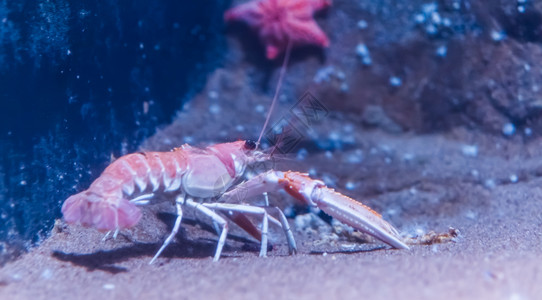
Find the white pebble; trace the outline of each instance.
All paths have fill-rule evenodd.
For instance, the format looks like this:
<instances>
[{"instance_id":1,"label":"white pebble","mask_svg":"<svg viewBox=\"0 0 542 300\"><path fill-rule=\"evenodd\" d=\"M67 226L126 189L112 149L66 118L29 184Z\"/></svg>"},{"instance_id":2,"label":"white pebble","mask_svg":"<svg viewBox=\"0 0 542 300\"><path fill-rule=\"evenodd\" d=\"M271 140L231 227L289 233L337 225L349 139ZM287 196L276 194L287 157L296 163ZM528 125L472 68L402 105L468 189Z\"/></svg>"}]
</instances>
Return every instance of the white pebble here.
<instances>
[{"instance_id":1,"label":"white pebble","mask_svg":"<svg viewBox=\"0 0 542 300\"><path fill-rule=\"evenodd\" d=\"M421 236L425 234L425 230L422 228L416 228L415 231L417 236Z\"/></svg>"},{"instance_id":2,"label":"white pebble","mask_svg":"<svg viewBox=\"0 0 542 300\"><path fill-rule=\"evenodd\" d=\"M423 12L427 15L428 15L436 11L437 11L437 3L427 3L429 4L424 4L422 7Z\"/></svg>"},{"instance_id":3,"label":"white pebble","mask_svg":"<svg viewBox=\"0 0 542 300\"><path fill-rule=\"evenodd\" d=\"M295 228L298 230L304 230L304 229L312 227L312 224L315 223L313 215L306 213L308 214L298 215L296 216L294 220Z\"/></svg>"},{"instance_id":4,"label":"white pebble","mask_svg":"<svg viewBox=\"0 0 542 300\"><path fill-rule=\"evenodd\" d=\"M366 65L371 65L372 61L369 50L365 44L364 44L361 43L356 46L356 53L361 59L363 64Z\"/></svg>"},{"instance_id":5,"label":"white pebble","mask_svg":"<svg viewBox=\"0 0 542 300\"><path fill-rule=\"evenodd\" d=\"M486 179L484 183L484 186L488 189L494 189L496 187L496 183L494 179Z\"/></svg>"},{"instance_id":6,"label":"white pebble","mask_svg":"<svg viewBox=\"0 0 542 300\"><path fill-rule=\"evenodd\" d=\"M208 95L210 99L217 99L218 97L218 93L215 91L209 91Z\"/></svg>"},{"instance_id":7,"label":"white pebble","mask_svg":"<svg viewBox=\"0 0 542 300\"><path fill-rule=\"evenodd\" d=\"M507 123L503 125L502 131L504 135L509 136L513 135L514 134L516 129L514 124L510 123Z\"/></svg>"},{"instance_id":8,"label":"white pebble","mask_svg":"<svg viewBox=\"0 0 542 300\"><path fill-rule=\"evenodd\" d=\"M445 46L441 46L437 48L436 52L437 56L441 57L445 57L447 54L447 47Z\"/></svg>"},{"instance_id":9,"label":"white pebble","mask_svg":"<svg viewBox=\"0 0 542 300\"><path fill-rule=\"evenodd\" d=\"M431 18L433 23L438 25L439 24L442 22L440 15L438 12L434 12L431 14Z\"/></svg>"},{"instance_id":10,"label":"white pebble","mask_svg":"<svg viewBox=\"0 0 542 300\"><path fill-rule=\"evenodd\" d=\"M472 157L476 157L478 154L478 146L474 145L463 145L462 148L462 154L466 156Z\"/></svg>"},{"instance_id":11,"label":"white pebble","mask_svg":"<svg viewBox=\"0 0 542 300\"><path fill-rule=\"evenodd\" d=\"M308 151L304 148L302 148L297 152L296 159L301 161L302 160L306 159L307 155L308 155Z\"/></svg>"},{"instance_id":12,"label":"white pebble","mask_svg":"<svg viewBox=\"0 0 542 300\"><path fill-rule=\"evenodd\" d=\"M325 66L327 67L320 68L315 75L313 79L313 80L315 83L328 82L331 80L331 77L334 72L334 67L332 66Z\"/></svg>"},{"instance_id":13,"label":"white pebble","mask_svg":"<svg viewBox=\"0 0 542 300\"><path fill-rule=\"evenodd\" d=\"M415 157L413 154L409 153L405 153L404 155L403 153L403 160L406 162L412 161Z\"/></svg>"},{"instance_id":14,"label":"white pebble","mask_svg":"<svg viewBox=\"0 0 542 300\"><path fill-rule=\"evenodd\" d=\"M368 27L368 23L364 20L359 20L361 21L358 21L357 25L359 29L366 29Z\"/></svg>"},{"instance_id":15,"label":"white pebble","mask_svg":"<svg viewBox=\"0 0 542 300\"><path fill-rule=\"evenodd\" d=\"M356 48L356 54L360 56L364 56L369 55L369 51L366 45L364 44L358 44Z\"/></svg>"},{"instance_id":16,"label":"white pebble","mask_svg":"<svg viewBox=\"0 0 542 300\"><path fill-rule=\"evenodd\" d=\"M390 216L396 215L399 211L398 210L393 208L390 208L386 210L386 214Z\"/></svg>"},{"instance_id":17,"label":"white pebble","mask_svg":"<svg viewBox=\"0 0 542 300\"><path fill-rule=\"evenodd\" d=\"M509 180L510 178L510 182L515 183L517 183L519 178L518 177L516 174L512 174L511 176L510 174Z\"/></svg>"},{"instance_id":18,"label":"white pebble","mask_svg":"<svg viewBox=\"0 0 542 300\"><path fill-rule=\"evenodd\" d=\"M425 23L425 16L422 14L417 14L415 17L415 22L419 24L423 23L424 21Z\"/></svg>"},{"instance_id":19,"label":"white pebble","mask_svg":"<svg viewBox=\"0 0 542 300\"><path fill-rule=\"evenodd\" d=\"M115 287L115 285L110 283L105 284L103 285L103 289L108 290L113 290Z\"/></svg>"},{"instance_id":20,"label":"white pebble","mask_svg":"<svg viewBox=\"0 0 542 300\"><path fill-rule=\"evenodd\" d=\"M428 24L425 28L427 33L431 35L436 34L437 32L437 27L433 24Z\"/></svg>"},{"instance_id":21,"label":"white pebble","mask_svg":"<svg viewBox=\"0 0 542 300\"><path fill-rule=\"evenodd\" d=\"M42 272L41 277L45 279L49 279L53 277L53 273L50 269L46 269Z\"/></svg>"},{"instance_id":22,"label":"white pebble","mask_svg":"<svg viewBox=\"0 0 542 300\"><path fill-rule=\"evenodd\" d=\"M346 156L346 162L351 164L355 164L360 163L363 161L363 152L361 149L357 149L354 153L351 153Z\"/></svg>"},{"instance_id":23,"label":"white pebble","mask_svg":"<svg viewBox=\"0 0 542 300\"><path fill-rule=\"evenodd\" d=\"M11 277L13 280L18 281L22 279L22 276L19 274L13 274Z\"/></svg>"},{"instance_id":24,"label":"white pebble","mask_svg":"<svg viewBox=\"0 0 542 300\"><path fill-rule=\"evenodd\" d=\"M500 41L505 39L506 37L506 33L503 31L497 32L499 31L492 30L491 34L491 38L495 41Z\"/></svg>"},{"instance_id":25,"label":"white pebble","mask_svg":"<svg viewBox=\"0 0 542 300\"><path fill-rule=\"evenodd\" d=\"M344 136L343 140L342 138L342 143L347 144L355 144L356 140L354 136L352 135L346 135L348 136ZM341 142L336 142L339 143Z\"/></svg>"},{"instance_id":26,"label":"white pebble","mask_svg":"<svg viewBox=\"0 0 542 300\"><path fill-rule=\"evenodd\" d=\"M334 131L333 131L331 132L330 132L328 136L330 140L337 141L339 141L341 138L340 134Z\"/></svg>"},{"instance_id":27,"label":"white pebble","mask_svg":"<svg viewBox=\"0 0 542 300\"><path fill-rule=\"evenodd\" d=\"M461 5L459 1L455 1L453 4L454 9L459 10L461 7Z\"/></svg>"},{"instance_id":28,"label":"white pebble","mask_svg":"<svg viewBox=\"0 0 542 300\"><path fill-rule=\"evenodd\" d=\"M466 218L471 220L475 220L477 217L477 213L471 210L470 210L466 212L465 215Z\"/></svg>"},{"instance_id":29,"label":"white pebble","mask_svg":"<svg viewBox=\"0 0 542 300\"><path fill-rule=\"evenodd\" d=\"M392 77L390 77L389 81L390 85L395 86L393 87L398 87L402 85L402 81L401 78L394 76Z\"/></svg>"},{"instance_id":30,"label":"white pebble","mask_svg":"<svg viewBox=\"0 0 542 300\"><path fill-rule=\"evenodd\" d=\"M340 91L344 93L348 92L349 90L349 85L347 83L343 82L340 87Z\"/></svg>"},{"instance_id":31,"label":"white pebble","mask_svg":"<svg viewBox=\"0 0 542 300\"><path fill-rule=\"evenodd\" d=\"M210 113L215 114L219 114L221 110L221 107L217 104L213 104L211 105L210 105L209 109Z\"/></svg>"},{"instance_id":32,"label":"white pebble","mask_svg":"<svg viewBox=\"0 0 542 300\"><path fill-rule=\"evenodd\" d=\"M336 187L336 181L337 181L336 177L332 176L328 174L323 174L321 178L327 186L332 187Z\"/></svg>"}]
</instances>

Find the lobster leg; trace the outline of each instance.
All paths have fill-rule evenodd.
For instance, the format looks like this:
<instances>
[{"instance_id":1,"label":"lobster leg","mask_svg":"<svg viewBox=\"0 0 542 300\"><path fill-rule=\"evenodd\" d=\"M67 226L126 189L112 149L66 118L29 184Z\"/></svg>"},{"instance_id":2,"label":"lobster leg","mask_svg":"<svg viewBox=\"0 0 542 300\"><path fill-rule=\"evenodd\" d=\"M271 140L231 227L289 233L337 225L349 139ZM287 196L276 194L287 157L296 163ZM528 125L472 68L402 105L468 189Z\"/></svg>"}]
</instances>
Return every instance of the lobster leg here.
<instances>
[{"instance_id":1,"label":"lobster leg","mask_svg":"<svg viewBox=\"0 0 542 300\"><path fill-rule=\"evenodd\" d=\"M279 216L280 222L289 243L289 252L290 254L294 254L297 252L297 248L295 240L292 232L289 226L289 224L282 210L277 207L273 207L277 212ZM273 218L270 219L273 220Z\"/></svg>"},{"instance_id":2,"label":"lobster leg","mask_svg":"<svg viewBox=\"0 0 542 300\"><path fill-rule=\"evenodd\" d=\"M211 218L215 222L219 224L222 228L222 229L217 246L213 260L215 262L219 260L227 236L228 230L228 224L226 220L221 216L216 213L210 208L206 207L202 204L195 202L191 199L185 199L184 204L201 212Z\"/></svg>"},{"instance_id":3,"label":"lobster leg","mask_svg":"<svg viewBox=\"0 0 542 300\"><path fill-rule=\"evenodd\" d=\"M247 218L245 214L233 211L227 211L229 212L225 215L246 232L257 240L261 242L262 236L262 235L259 229L255 227L251 220Z\"/></svg>"},{"instance_id":4,"label":"lobster leg","mask_svg":"<svg viewBox=\"0 0 542 300\"><path fill-rule=\"evenodd\" d=\"M159 250L158 251L149 263L149 265L153 263L159 256L169 244L173 239L179 230L183 214L181 205L184 201L184 195L182 195L177 198L176 202L177 216L174 226L170 234L166 239Z\"/></svg>"},{"instance_id":5,"label":"lobster leg","mask_svg":"<svg viewBox=\"0 0 542 300\"><path fill-rule=\"evenodd\" d=\"M312 179L305 174L290 171L284 172L271 170L255 177L239 185L234 189L224 194L221 200L227 202L237 199L242 196L248 199L263 193L283 189L295 198L304 203L321 209L328 214L340 221L374 237L395 248L406 249L410 249L402 240L396 229L370 208L356 201L329 188L321 181Z\"/></svg>"},{"instance_id":6,"label":"lobster leg","mask_svg":"<svg viewBox=\"0 0 542 300\"><path fill-rule=\"evenodd\" d=\"M259 207L255 207L244 205L229 204L219 203L203 203L202 205L213 210L232 211L251 214L255 214L262 215L262 225L261 240L260 257L267 257L268 230L268 216L267 212L263 209Z\"/></svg>"},{"instance_id":7,"label":"lobster leg","mask_svg":"<svg viewBox=\"0 0 542 300\"><path fill-rule=\"evenodd\" d=\"M260 257L266 257L267 253L268 233L268 221L275 219L266 211L269 208L246 205L235 204L225 203L204 203L203 205L206 207L217 210L221 210L229 212L234 212L249 214L257 214L263 216L262 220L261 245L260 253ZM280 221L279 225L283 228L286 237L288 241L289 249L290 254L294 253L297 249L295 241L286 218L280 209L275 208L278 212Z\"/></svg>"},{"instance_id":8,"label":"lobster leg","mask_svg":"<svg viewBox=\"0 0 542 300\"><path fill-rule=\"evenodd\" d=\"M290 228L287 220L283 212L277 207L261 207L268 211L268 218L270 222L282 228L286 237L288 241L289 249L289 253L292 254L296 253L297 251L296 243L292 232ZM232 211L228 211L227 216L236 224L246 232L252 236L256 239L261 242L262 235L261 233L246 216L245 214L238 212ZM280 221L271 215L269 211L270 209L275 211L278 215Z\"/></svg>"},{"instance_id":9,"label":"lobster leg","mask_svg":"<svg viewBox=\"0 0 542 300\"><path fill-rule=\"evenodd\" d=\"M110 234L111 234L112 230L108 230L102 239L102 241L106 241ZM119 229L118 227L117 230L116 228L113 234L113 239L116 239L120 230Z\"/></svg>"}]
</instances>

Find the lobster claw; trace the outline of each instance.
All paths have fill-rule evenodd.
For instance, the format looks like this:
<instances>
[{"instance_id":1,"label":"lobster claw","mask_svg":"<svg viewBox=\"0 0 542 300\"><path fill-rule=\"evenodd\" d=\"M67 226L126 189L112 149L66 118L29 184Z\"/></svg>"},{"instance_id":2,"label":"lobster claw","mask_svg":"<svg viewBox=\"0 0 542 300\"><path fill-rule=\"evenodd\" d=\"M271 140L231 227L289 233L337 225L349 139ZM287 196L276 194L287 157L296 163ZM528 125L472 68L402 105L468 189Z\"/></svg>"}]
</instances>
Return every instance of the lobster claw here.
<instances>
[{"instance_id":1,"label":"lobster claw","mask_svg":"<svg viewBox=\"0 0 542 300\"><path fill-rule=\"evenodd\" d=\"M402 249L410 249L402 240L397 230L390 224L383 219L382 216L363 204L337 192L332 189L327 187L322 181L312 179L305 174L290 171L284 172L272 170L259 175L245 182L223 195L223 200L226 201L239 196L241 190L245 197L251 197L262 193L275 191L279 189L283 189L295 198L309 205L317 207L338 220L360 231L370 235L395 248Z\"/></svg>"},{"instance_id":2,"label":"lobster claw","mask_svg":"<svg viewBox=\"0 0 542 300\"><path fill-rule=\"evenodd\" d=\"M397 249L409 249L409 247L402 241L398 231L392 225L387 222L377 213L368 207L358 202L327 187L321 187L315 192L318 194L316 203L318 208L340 221L356 229L372 236Z\"/></svg>"}]
</instances>

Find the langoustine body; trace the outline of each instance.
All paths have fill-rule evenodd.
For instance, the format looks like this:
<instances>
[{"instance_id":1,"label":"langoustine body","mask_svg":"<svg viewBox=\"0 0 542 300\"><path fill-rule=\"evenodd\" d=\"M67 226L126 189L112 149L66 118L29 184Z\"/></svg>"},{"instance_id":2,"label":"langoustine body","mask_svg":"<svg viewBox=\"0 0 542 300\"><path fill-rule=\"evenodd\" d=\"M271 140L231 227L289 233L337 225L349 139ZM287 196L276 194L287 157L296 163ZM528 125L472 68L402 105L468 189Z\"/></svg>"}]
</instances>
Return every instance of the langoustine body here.
<instances>
[{"instance_id":1,"label":"langoustine body","mask_svg":"<svg viewBox=\"0 0 542 300\"><path fill-rule=\"evenodd\" d=\"M175 204L177 212L177 217L172 231L152 260L153 262L173 239L180 226L184 209L188 208L196 210L206 215L221 227L218 244L214 257L215 262L219 259L224 245L228 230L228 222L219 212L226 212L228 217L246 231L261 241L260 256L267 256L267 234L269 221L283 228L291 254L296 251L295 240L284 215L278 208L266 206L256 206L249 203L255 196L283 189L295 198L305 204L318 207L335 218L396 248L408 249L395 228L366 206L325 186L323 182L312 179L305 174L291 171L285 172L270 170L252 178L234 187L243 175L247 166L253 163L269 159L269 156L256 149L256 143L249 141L217 144L201 149L185 145L170 152L143 152L126 155L118 159L105 169L101 176L94 181L88 189L67 199L61 209L67 223L77 223L104 231L119 230L135 226L141 218L141 212L137 205L148 204L156 191L171 192L176 195ZM245 215L254 215L263 217L260 232ZM234 203L240 199L244 203Z\"/></svg>"}]
</instances>

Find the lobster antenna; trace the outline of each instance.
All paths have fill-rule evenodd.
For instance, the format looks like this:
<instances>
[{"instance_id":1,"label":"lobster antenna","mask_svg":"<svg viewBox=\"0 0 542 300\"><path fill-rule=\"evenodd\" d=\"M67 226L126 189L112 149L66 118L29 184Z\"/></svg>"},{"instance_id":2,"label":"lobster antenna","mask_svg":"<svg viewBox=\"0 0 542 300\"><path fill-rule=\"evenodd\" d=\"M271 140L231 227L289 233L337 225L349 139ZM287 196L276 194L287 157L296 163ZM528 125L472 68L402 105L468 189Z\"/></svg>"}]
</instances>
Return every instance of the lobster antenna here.
<instances>
[{"instance_id":1,"label":"lobster antenna","mask_svg":"<svg viewBox=\"0 0 542 300\"><path fill-rule=\"evenodd\" d=\"M267 126L269 122L273 111L276 104L282 83L287 67L287 66L289 59L292 46L292 44L291 40L288 40L288 42L283 63L281 69L278 82L276 88L275 92L270 108L269 112L267 116L263 127L256 144L256 148L257 150L259 146L264 133Z\"/></svg>"}]
</instances>

